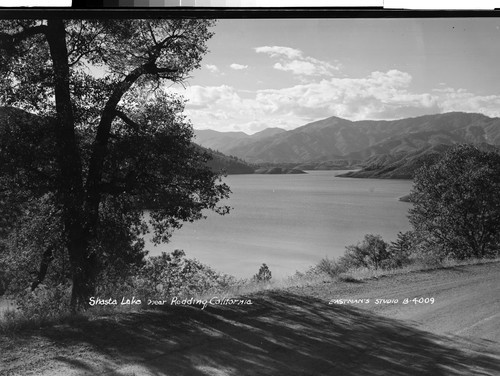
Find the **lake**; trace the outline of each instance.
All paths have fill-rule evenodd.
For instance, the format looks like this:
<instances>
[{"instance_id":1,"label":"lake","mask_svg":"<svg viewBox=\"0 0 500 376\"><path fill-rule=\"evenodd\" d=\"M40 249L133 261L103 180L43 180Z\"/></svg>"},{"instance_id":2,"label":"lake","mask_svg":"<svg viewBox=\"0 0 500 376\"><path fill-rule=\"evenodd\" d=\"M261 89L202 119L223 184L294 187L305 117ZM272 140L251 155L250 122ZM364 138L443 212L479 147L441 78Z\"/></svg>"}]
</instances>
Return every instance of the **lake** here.
<instances>
[{"instance_id":1,"label":"lake","mask_svg":"<svg viewBox=\"0 0 500 376\"><path fill-rule=\"evenodd\" d=\"M398 232L409 230L408 211L411 204L398 201L399 197L408 194L412 185L412 181L402 180L341 178L334 176L345 171L308 171L308 174L288 175L230 175L224 179L233 192L227 203L233 208L230 214L223 216L207 211L207 219L185 224L182 228L174 233L170 243L158 246L148 245L151 256L181 248L191 258L195 258L219 271L239 277L248 278L256 274L261 264L266 263L275 277L286 277L298 271L304 271L324 257L337 257L343 254L346 246L360 242L366 233L379 234L388 242L394 240Z\"/></svg>"}]
</instances>

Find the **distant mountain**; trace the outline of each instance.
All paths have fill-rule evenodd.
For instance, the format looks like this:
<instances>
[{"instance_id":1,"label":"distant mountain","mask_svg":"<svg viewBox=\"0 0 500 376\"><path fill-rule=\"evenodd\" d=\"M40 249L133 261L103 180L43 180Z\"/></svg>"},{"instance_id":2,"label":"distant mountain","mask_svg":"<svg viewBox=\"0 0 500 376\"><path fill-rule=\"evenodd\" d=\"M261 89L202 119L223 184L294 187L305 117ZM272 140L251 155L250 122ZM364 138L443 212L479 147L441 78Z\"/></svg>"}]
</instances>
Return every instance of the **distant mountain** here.
<instances>
[{"instance_id":1,"label":"distant mountain","mask_svg":"<svg viewBox=\"0 0 500 376\"><path fill-rule=\"evenodd\" d=\"M267 128L259 132L250 135L250 139L253 141L260 140L286 132L286 130L279 128L273 127L275 128Z\"/></svg>"},{"instance_id":2,"label":"distant mountain","mask_svg":"<svg viewBox=\"0 0 500 376\"><path fill-rule=\"evenodd\" d=\"M234 149L238 149L238 148L253 142L263 140L281 133L286 132L284 129L278 128L269 128L251 135L249 135L243 132L220 132L212 130L194 130L195 137L194 141L201 146L227 154L232 154L227 151Z\"/></svg>"},{"instance_id":3,"label":"distant mountain","mask_svg":"<svg viewBox=\"0 0 500 376\"><path fill-rule=\"evenodd\" d=\"M302 174L306 172L296 167L280 166L263 166L253 165L233 156L227 156L220 152L203 148L212 155L212 159L206 164L214 171L222 171L228 175L241 174Z\"/></svg>"},{"instance_id":4,"label":"distant mountain","mask_svg":"<svg viewBox=\"0 0 500 376\"><path fill-rule=\"evenodd\" d=\"M241 141L251 136L243 132L220 132L212 130L194 130L194 136L195 134L194 142L206 148L226 153L226 145L230 145L232 146L236 145Z\"/></svg>"},{"instance_id":5,"label":"distant mountain","mask_svg":"<svg viewBox=\"0 0 500 376\"><path fill-rule=\"evenodd\" d=\"M307 164L313 161L315 165L331 161L334 165L340 160L347 161L344 165L352 165L352 161L366 160L373 157L387 155L383 158L395 158L401 153L419 153L443 145L451 145L459 143L469 143L500 144L500 119L473 113L452 112L390 121L354 121L333 117L310 123L290 131L278 130L267 130L251 136L238 132L196 131L197 142L204 146L210 147L253 163L288 163Z\"/></svg>"},{"instance_id":6,"label":"distant mountain","mask_svg":"<svg viewBox=\"0 0 500 376\"><path fill-rule=\"evenodd\" d=\"M209 149L204 149L211 154L212 158L207 164L213 171L222 171L228 175L237 174L254 174L256 167L251 165L244 161L236 157L231 156L227 156L222 153Z\"/></svg>"}]
</instances>

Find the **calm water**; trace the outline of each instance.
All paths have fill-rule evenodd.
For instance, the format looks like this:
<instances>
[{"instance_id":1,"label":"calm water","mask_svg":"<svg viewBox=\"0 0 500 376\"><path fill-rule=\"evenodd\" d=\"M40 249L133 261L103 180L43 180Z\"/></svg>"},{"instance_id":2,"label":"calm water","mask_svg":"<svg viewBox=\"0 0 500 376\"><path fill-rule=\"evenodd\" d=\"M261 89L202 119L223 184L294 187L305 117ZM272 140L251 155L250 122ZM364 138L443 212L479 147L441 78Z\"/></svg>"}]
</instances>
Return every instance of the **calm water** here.
<instances>
[{"instance_id":1,"label":"calm water","mask_svg":"<svg viewBox=\"0 0 500 376\"><path fill-rule=\"evenodd\" d=\"M285 277L298 271L304 271L322 258L342 255L346 246L361 241L366 233L379 234L387 241L394 240L397 232L409 229L407 214L410 204L398 201L398 198L409 193L412 182L403 180L359 179L334 177L339 171L311 171L307 174L293 175L232 175L225 178L233 193L227 202L233 209L230 214L223 217L209 211L207 219L187 224L174 234L170 243L150 248L151 255L183 249L189 257L196 258L220 271L240 277L250 277L257 272L262 263L267 263L274 276Z\"/></svg>"}]
</instances>

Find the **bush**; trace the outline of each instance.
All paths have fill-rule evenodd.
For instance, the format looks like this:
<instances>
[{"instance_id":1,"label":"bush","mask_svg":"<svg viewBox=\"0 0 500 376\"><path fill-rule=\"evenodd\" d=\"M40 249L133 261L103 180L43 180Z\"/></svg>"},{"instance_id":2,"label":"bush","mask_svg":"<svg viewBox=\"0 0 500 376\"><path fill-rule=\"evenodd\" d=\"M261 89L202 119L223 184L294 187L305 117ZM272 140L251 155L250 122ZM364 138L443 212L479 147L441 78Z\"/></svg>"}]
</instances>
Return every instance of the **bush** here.
<instances>
[{"instance_id":1,"label":"bush","mask_svg":"<svg viewBox=\"0 0 500 376\"><path fill-rule=\"evenodd\" d=\"M384 241L380 235L367 234L362 242L355 245L347 246L344 255L339 262L347 268L357 268L362 267L378 269L383 266L383 262L388 259L390 255L388 251L388 244Z\"/></svg>"},{"instance_id":2,"label":"bush","mask_svg":"<svg viewBox=\"0 0 500 376\"><path fill-rule=\"evenodd\" d=\"M18 309L26 319L42 322L47 320L56 319L64 315L69 313L69 304L71 292L71 286L68 284L63 284L53 287L47 287L46 285L40 284L36 289L32 291L28 288L14 298Z\"/></svg>"},{"instance_id":3,"label":"bush","mask_svg":"<svg viewBox=\"0 0 500 376\"><path fill-rule=\"evenodd\" d=\"M347 267L345 263L334 259L330 259L326 257L320 260L320 261L314 268L315 271L325 274L332 278L337 276L347 271Z\"/></svg>"},{"instance_id":4,"label":"bush","mask_svg":"<svg viewBox=\"0 0 500 376\"><path fill-rule=\"evenodd\" d=\"M186 258L183 250L176 250L170 254L164 252L160 255L147 259L145 266L141 269L138 276L135 280L136 291L146 299L150 297L156 299L167 299L174 296L185 297L197 296L211 292L225 290L237 285L238 281L233 277L215 271L197 260Z\"/></svg>"}]
</instances>

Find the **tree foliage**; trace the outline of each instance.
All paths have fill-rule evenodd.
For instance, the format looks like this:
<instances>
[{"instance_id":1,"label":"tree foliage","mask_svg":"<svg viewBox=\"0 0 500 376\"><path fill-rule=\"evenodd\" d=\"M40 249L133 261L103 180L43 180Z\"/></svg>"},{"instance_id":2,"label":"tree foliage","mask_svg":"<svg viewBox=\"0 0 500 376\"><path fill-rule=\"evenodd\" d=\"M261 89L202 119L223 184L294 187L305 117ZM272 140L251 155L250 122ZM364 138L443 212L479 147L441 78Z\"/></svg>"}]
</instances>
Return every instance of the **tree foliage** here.
<instances>
[{"instance_id":1,"label":"tree foliage","mask_svg":"<svg viewBox=\"0 0 500 376\"><path fill-rule=\"evenodd\" d=\"M378 269L383 266L383 262L389 257L388 244L384 241L380 235L367 234L360 244L347 246L345 253L341 260L341 262L349 267L362 267Z\"/></svg>"},{"instance_id":2,"label":"tree foliage","mask_svg":"<svg viewBox=\"0 0 500 376\"><path fill-rule=\"evenodd\" d=\"M498 254L500 243L500 154L490 151L483 151L472 145L459 145L447 151L437 163L429 167L424 167L417 171L414 181L414 185L411 195L414 205L410 212L410 221L413 227L434 251L444 256L449 256L461 259L472 257L482 258Z\"/></svg>"},{"instance_id":3,"label":"tree foliage","mask_svg":"<svg viewBox=\"0 0 500 376\"><path fill-rule=\"evenodd\" d=\"M170 254L163 252L161 255L148 258L145 265L141 269L134 282L135 288L145 299L149 298L154 299L169 299L173 297L187 298L206 294L212 291L219 291L231 288L237 286L238 282L235 278L225 274L219 273L195 259L186 258L183 250L176 250Z\"/></svg>"},{"instance_id":4,"label":"tree foliage","mask_svg":"<svg viewBox=\"0 0 500 376\"><path fill-rule=\"evenodd\" d=\"M263 263L259 269L258 273L253 276L253 280L256 282L261 283L269 283L272 278L272 274L268 266L264 263Z\"/></svg>"},{"instance_id":5,"label":"tree foliage","mask_svg":"<svg viewBox=\"0 0 500 376\"><path fill-rule=\"evenodd\" d=\"M144 255L141 237L148 228L142 213L144 208L150 209L149 224L156 242L167 241L173 229L181 227L183 221L202 219L204 209L211 209L223 214L229 209L217 203L229 194L229 188L219 181L220 176L205 166L210 156L191 144L192 128L183 115L184 101L166 90L167 85L184 82L192 71L200 67L213 21L194 19L150 19L68 20L52 18L46 20L0 20L0 106L4 106L0 116L6 118L0 129L0 189L2 242L9 256L28 252L39 271L31 270L33 287L55 270L58 262L67 261L65 273L57 275L72 280L72 305L75 309L86 304L95 288L100 272L119 273L140 263ZM44 224L28 214L32 211L52 213L51 220ZM45 238L31 235L44 232L50 235ZM29 237L32 243L19 246Z\"/></svg>"},{"instance_id":6,"label":"tree foliage","mask_svg":"<svg viewBox=\"0 0 500 376\"><path fill-rule=\"evenodd\" d=\"M389 244L388 251L389 254L387 259L384 264L385 267L394 268L399 268L411 264L412 256L416 251L418 247L418 242L414 231L407 231L405 232L399 232L396 239Z\"/></svg>"}]
</instances>

